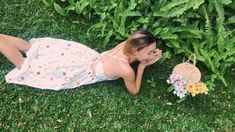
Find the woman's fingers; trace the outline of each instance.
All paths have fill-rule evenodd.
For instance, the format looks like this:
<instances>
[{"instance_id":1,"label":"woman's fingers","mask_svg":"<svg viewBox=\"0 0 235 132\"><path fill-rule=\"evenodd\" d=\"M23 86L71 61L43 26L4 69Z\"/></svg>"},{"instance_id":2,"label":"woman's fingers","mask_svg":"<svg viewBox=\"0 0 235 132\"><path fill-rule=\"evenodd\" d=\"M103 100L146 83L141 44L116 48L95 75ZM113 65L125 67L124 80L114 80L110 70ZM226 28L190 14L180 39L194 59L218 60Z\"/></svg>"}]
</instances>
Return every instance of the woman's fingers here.
<instances>
[{"instance_id":1,"label":"woman's fingers","mask_svg":"<svg viewBox=\"0 0 235 132\"><path fill-rule=\"evenodd\" d=\"M161 58L162 54L162 50L159 49L155 49L153 52L151 59L152 58L149 62L149 63L153 64L151 63L154 63Z\"/></svg>"},{"instance_id":2,"label":"woman's fingers","mask_svg":"<svg viewBox=\"0 0 235 132\"><path fill-rule=\"evenodd\" d=\"M160 51L158 52L157 53L156 51L155 56L161 56L162 54L162 52Z\"/></svg>"},{"instance_id":3,"label":"woman's fingers","mask_svg":"<svg viewBox=\"0 0 235 132\"><path fill-rule=\"evenodd\" d=\"M162 50L158 49L155 49L154 54L157 55L162 54Z\"/></svg>"}]
</instances>

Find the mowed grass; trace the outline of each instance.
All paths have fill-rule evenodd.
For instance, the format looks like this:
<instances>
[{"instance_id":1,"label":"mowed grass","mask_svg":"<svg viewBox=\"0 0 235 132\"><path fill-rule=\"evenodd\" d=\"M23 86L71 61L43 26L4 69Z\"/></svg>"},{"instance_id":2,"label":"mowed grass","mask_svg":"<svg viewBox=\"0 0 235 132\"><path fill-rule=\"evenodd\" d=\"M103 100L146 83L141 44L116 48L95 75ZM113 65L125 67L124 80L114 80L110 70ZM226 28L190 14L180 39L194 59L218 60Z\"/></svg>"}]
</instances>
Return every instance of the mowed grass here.
<instances>
[{"instance_id":1,"label":"mowed grass","mask_svg":"<svg viewBox=\"0 0 235 132\"><path fill-rule=\"evenodd\" d=\"M52 91L48 90L43 90L12 84L6 84L4 77L14 66L7 61L1 54L0 57L0 131L97 131L186 131L235 131L235 110L234 106L235 88L235 75L234 66L227 71L226 78L228 82L228 87L224 87L220 81L216 82L216 90L206 95L201 95L188 99L180 104L176 103L177 98L171 93L166 92L167 86L166 81L174 65L181 62L181 57L175 57L160 64L157 63L146 69L143 79L143 84L140 93L136 96L131 96L127 91L121 79L114 81L104 82L90 85L71 90ZM95 34L86 35L88 27L95 23L95 20L86 20L75 15L68 17L63 17L59 15L52 9L46 6L39 0L19 0L4 1L2 0L0 6L0 14L1 18L0 25L0 33L21 37L27 40L34 37L53 37L76 41L84 44L101 52L102 39L98 39ZM209 75L210 71L199 64L202 71L203 78L206 79ZM155 87L146 81L152 79L155 83ZM113 39L110 45L120 42ZM73 24L72 21L78 21L80 24Z\"/></svg>"}]
</instances>

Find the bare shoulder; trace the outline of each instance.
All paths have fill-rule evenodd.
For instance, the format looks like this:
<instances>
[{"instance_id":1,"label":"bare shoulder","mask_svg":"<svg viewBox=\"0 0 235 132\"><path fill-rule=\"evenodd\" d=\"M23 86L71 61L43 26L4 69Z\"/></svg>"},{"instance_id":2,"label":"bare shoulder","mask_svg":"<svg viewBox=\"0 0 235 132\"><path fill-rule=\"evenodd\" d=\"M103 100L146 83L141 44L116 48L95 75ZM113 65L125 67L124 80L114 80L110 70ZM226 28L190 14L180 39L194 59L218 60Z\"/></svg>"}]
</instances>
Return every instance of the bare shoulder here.
<instances>
[{"instance_id":1,"label":"bare shoulder","mask_svg":"<svg viewBox=\"0 0 235 132\"><path fill-rule=\"evenodd\" d=\"M129 78L130 79L134 77L135 75L134 71L130 65L131 64L125 63L127 62L123 62L118 66L119 68L118 67L119 71L118 69L119 72L119 76L123 78L124 79Z\"/></svg>"}]
</instances>

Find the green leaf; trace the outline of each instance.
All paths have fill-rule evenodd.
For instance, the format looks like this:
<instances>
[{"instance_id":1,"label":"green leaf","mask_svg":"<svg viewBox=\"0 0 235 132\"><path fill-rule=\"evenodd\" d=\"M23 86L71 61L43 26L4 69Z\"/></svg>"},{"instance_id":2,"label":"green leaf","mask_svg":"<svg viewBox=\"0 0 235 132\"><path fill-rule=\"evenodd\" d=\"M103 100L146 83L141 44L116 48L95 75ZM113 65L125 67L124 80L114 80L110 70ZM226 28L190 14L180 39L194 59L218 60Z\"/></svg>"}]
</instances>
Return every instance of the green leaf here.
<instances>
[{"instance_id":1,"label":"green leaf","mask_svg":"<svg viewBox=\"0 0 235 132\"><path fill-rule=\"evenodd\" d=\"M131 0L130 3L130 7L129 5L128 10L132 10L135 9L135 8L137 4L135 1L136 0Z\"/></svg>"},{"instance_id":2,"label":"green leaf","mask_svg":"<svg viewBox=\"0 0 235 132\"><path fill-rule=\"evenodd\" d=\"M50 2L49 2L46 0L42 0L45 5L49 7L50 6Z\"/></svg>"},{"instance_id":3,"label":"green leaf","mask_svg":"<svg viewBox=\"0 0 235 132\"><path fill-rule=\"evenodd\" d=\"M105 48L107 44L110 40L110 38L113 34L113 30L110 30L106 36L104 40L104 44L103 48Z\"/></svg>"},{"instance_id":4,"label":"green leaf","mask_svg":"<svg viewBox=\"0 0 235 132\"><path fill-rule=\"evenodd\" d=\"M188 0L175 0L171 2L170 2L165 6L161 8L162 13L163 12L167 12L173 8L177 6L179 6L183 4L188 2Z\"/></svg>"},{"instance_id":5,"label":"green leaf","mask_svg":"<svg viewBox=\"0 0 235 132\"><path fill-rule=\"evenodd\" d=\"M112 3L111 6L108 7L108 11L111 12L111 10L116 8L118 4L116 3Z\"/></svg>"},{"instance_id":6,"label":"green leaf","mask_svg":"<svg viewBox=\"0 0 235 132\"><path fill-rule=\"evenodd\" d=\"M221 0L222 4L226 5L230 5L228 4L232 3L232 0Z\"/></svg>"},{"instance_id":7,"label":"green leaf","mask_svg":"<svg viewBox=\"0 0 235 132\"><path fill-rule=\"evenodd\" d=\"M221 64L216 63L218 64L212 62L212 59L209 53L207 53L209 52L203 49L200 49L200 52L202 55L206 60L206 62L204 63L207 67L211 69L213 73L214 73L219 77L220 74L219 71L215 68Z\"/></svg>"},{"instance_id":8,"label":"green leaf","mask_svg":"<svg viewBox=\"0 0 235 132\"><path fill-rule=\"evenodd\" d=\"M107 16L111 21L113 25L113 27L116 31L119 27L119 26L116 20L115 20L113 16L109 15L110 16Z\"/></svg>"},{"instance_id":9,"label":"green leaf","mask_svg":"<svg viewBox=\"0 0 235 132\"><path fill-rule=\"evenodd\" d=\"M65 16L66 16L66 14L63 8L60 7L62 6L60 6L56 3L54 1L54 7L55 9L60 15Z\"/></svg>"},{"instance_id":10,"label":"green leaf","mask_svg":"<svg viewBox=\"0 0 235 132\"><path fill-rule=\"evenodd\" d=\"M167 90L167 92L169 92L173 91L174 87L172 86L170 86Z\"/></svg>"},{"instance_id":11,"label":"green leaf","mask_svg":"<svg viewBox=\"0 0 235 132\"><path fill-rule=\"evenodd\" d=\"M225 34L224 36L224 30L225 30L223 26L221 25L219 25L218 30L218 34L217 32L218 38L218 39L217 43L219 52L222 53L224 51L225 47L224 46L225 42L224 38Z\"/></svg>"},{"instance_id":12,"label":"green leaf","mask_svg":"<svg viewBox=\"0 0 235 132\"><path fill-rule=\"evenodd\" d=\"M66 7L66 11L69 12L70 11L74 11L75 10L75 6L71 6L73 5Z\"/></svg>"},{"instance_id":13,"label":"green leaf","mask_svg":"<svg viewBox=\"0 0 235 132\"><path fill-rule=\"evenodd\" d=\"M180 50L187 55L187 54L190 55L188 54L193 54L193 53L189 47L189 45L187 44L182 44L181 48L178 50Z\"/></svg>"},{"instance_id":14,"label":"green leaf","mask_svg":"<svg viewBox=\"0 0 235 132\"><path fill-rule=\"evenodd\" d=\"M105 29L107 24L105 22L104 25L102 27L101 33L101 37L105 36L104 35Z\"/></svg>"},{"instance_id":15,"label":"green leaf","mask_svg":"<svg viewBox=\"0 0 235 132\"><path fill-rule=\"evenodd\" d=\"M231 57L229 56L235 55L235 47L232 48L222 53L217 57L216 57L214 61L216 62L214 63L220 63L218 62L224 59L229 58Z\"/></svg>"},{"instance_id":16,"label":"green leaf","mask_svg":"<svg viewBox=\"0 0 235 132\"><path fill-rule=\"evenodd\" d=\"M174 8L167 12L166 16L162 16L165 17L169 18L174 17L178 17L182 15L184 13L189 9L195 5L194 1L195 2L196 1L191 0L187 0L189 1L181 6L174 7Z\"/></svg>"},{"instance_id":17,"label":"green leaf","mask_svg":"<svg viewBox=\"0 0 235 132\"><path fill-rule=\"evenodd\" d=\"M147 18L144 18L142 17L136 21L142 24L144 24L149 23L149 19Z\"/></svg>"},{"instance_id":18,"label":"green leaf","mask_svg":"<svg viewBox=\"0 0 235 132\"><path fill-rule=\"evenodd\" d=\"M218 14L218 18L217 19L221 25L223 25L224 19L224 11L223 6L221 2L221 0L213 0L214 4L215 4L215 8Z\"/></svg>"},{"instance_id":19,"label":"green leaf","mask_svg":"<svg viewBox=\"0 0 235 132\"><path fill-rule=\"evenodd\" d=\"M156 35L154 36L159 35L160 31L161 33L162 28L156 28L153 32L153 34Z\"/></svg>"},{"instance_id":20,"label":"green leaf","mask_svg":"<svg viewBox=\"0 0 235 132\"><path fill-rule=\"evenodd\" d=\"M196 55L196 59L201 61L205 61L205 58L202 56L201 55L199 52L200 47L201 49L200 43L196 42L194 42L192 43L194 51Z\"/></svg>"},{"instance_id":21,"label":"green leaf","mask_svg":"<svg viewBox=\"0 0 235 132\"><path fill-rule=\"evenodd\" d=\"M224 37L225 33L224 22L225 17L224 19L224 11L223 6L220 0L213 0L214 4L215 4L215 8L218 14L218 18L216 19L217 29L218 29L217 36L218 37L217 44L219 52L222 53L224 49L224 43L225 45Z\"/></svg>"},{"instance_id":22,"label":"green leaf","mask_svg":"<svg viewBox=\"0 0 235 132\"><path fill-rule=\"evenodd\" d=\"M218 75L219 78L223 83L226 88L228 86L226 81L224 77L220 75Z\"/></svg>"},{"instance_id":23,"label":"green leaf","mask_svg":"<svg viewBox=\"0 0 235 132\"><path fill-rule=\"evenodd\" d=\"M178 41L176 40L169 39L171 40L168 40L170 44L173 48L180 48L180 45Z\"/></svg>"},{"instance_id":24,"label":"green leaf","mask_svg":"<svg viewBox=\"0 0 235 132\"><path fill-rule=\"evenodd\" d=\"M228 24L235 24L235 15L230 17L229 17L227 22L225 23Z\"/></svg>"},{"instance_id":25,"label":"green leaf","mask_svg":"<svg viewBox=\"0 0 235 132\"><path fill-rule=\"evenodd\" d=\"M199 9L197 8L205 2L205 0L204 0L193 0L194 2L193 10L194 9Z\"/></svg>"},{"instance_id":26,"label":"green leaf","mask_svg":"<svg viewBox=\"0 0 235 132\"><path fill-rule=\"evenodd\" d=\"M76 20L78 21L72 21L72 23L76 24L80 24L80 21Z\"/></svg>"},{"instance_id":27,"label":"green leaf","mask_svg":"<svg viewBox=\"0 0 235 132\"><path fill-rule=\"evenodd\" d=\"M177 7L173 9L169 12L168 13L166 16L168 18L174 17L178 17L184 13L185 11L189 9L190 8L187 8ZM165 16L164 15L164 17L165 17Z\"/></svg>"},{"instance_id":28,"label":"green leaf","mask_svg":"<svg viewBox=\"0 0 235 132\"><path fill-rule=\"evenodd\" d=\"M119 12L119 16L122 18L120 19L121 21L120 25L117 31L123 36L124 36L126 28L125 24L127 19L127 17L140 16L142 15L138 12L134 12L127 10L122 13L120 14Z\"/></svg>"},{"instance_id":29,"label":"green leaf","mask_svg":"<svg viewBox=\"0 0 235 132\"><path fill-rule=\"evenodd\" d=\"M70 5L74 5L75 4L75 0L68 0L68 2Z\"/></svg>"},{"instance_id":30,"label":"green leaf","mask_svg":"<svg viewBox=\"0 0 235 132\"><path fill-rule=\"evenodd\" d=\"M235 57L233 58L231 58L225 59L225 62L228 62L235 63Z\"/></svg>"},{"instance_id":31,"label":"green leaf","mask_svg":"<svg viewBox=\"0 0 235 132\"><path fill-rule=\"evenodd\" d=\"M87 32L89 33L91 29L92 30L99 28L104 28L102 27L106 26L106 24L101 22L97 23L89 28Z\"/></svg>"},{"instance_id":32,"label":"green leaf","mask_svg":"<svg viewBox=\"0 0 235 132\"><path fill-rule=\"evenodd\" d=\"M212 30L211 22L208 15L207 11L204 5L202 7L202 11L206 20L205 30L206 30L204 34L205 38L206 36L206 41L208 46L206 46L210 49L213 45L213 41L214 37L212 34L213 34L211 28Z\"/></svg>"},{"instance_id":33,"label":"green leaf","mask_svg":"<svg viewBox=\"0 0 235 132\"><path fill-rule=\"evenodd\" d=\"M186 97L184 97L180 99L179 99L175 102L180 103L186 100L187 99L187 95Z\"/></svg>"},{"instance_id":34,"label":"green leaf","mask_svg":"<svg viewBox=\"0 0 235 132\"><path fill-rule=\"evenodd\" d=\"M75 6L76 12L79 14L81 14L84 8L89 5L89 2L83 1L83 0L79 2L78 0Z\"/></svg>"},{"instance_id":35,"label":"green leaf","mask_svg":"<svg viewBox=\"0 0 235 132\"><path fill-rule=\"evenodd\" d=\"M125 32L125 27L121 26L120 26L117 31L119 33L123 36L124 36Z\"/></svg>"},{"instance_id":36,"label":"green leaf","mask_svg":"<svg viewBox=\"0 0 235 132\"><path fill-rule=\"evenodd\" d=\"M202 57L206 59L204 60L206 60L204 64L208 67L211 67L212 65L211 59L209 54L208 53L206 49L204 49L200 48L199 50L201 55L204 56ZM213 67L212 71L214 72L215 70Z\"/></svg>"},{"instance_id":37,"label":"green leaf","mask_svg":"<svg viewBox=\"0 0 235 132\"><path fill-rule=\"evenodd\" d=\"M158 62L161 64L162 63L167 59L170 59L171 57L171 53L169 51L165 51L167 52L164 52L162 56Z\"/></svg>"},{"instance_id":38,"label":"green leaf","mask_svg":"<svg viewBox=\"0 0 235 132\"><path fill-rule=\"evenodd\" d=\"M167 33L163 33L165 34L161 34L160 36L163 40L172 39L178 39L178 36L175 34Z\"/></svg>"}]
</instances>

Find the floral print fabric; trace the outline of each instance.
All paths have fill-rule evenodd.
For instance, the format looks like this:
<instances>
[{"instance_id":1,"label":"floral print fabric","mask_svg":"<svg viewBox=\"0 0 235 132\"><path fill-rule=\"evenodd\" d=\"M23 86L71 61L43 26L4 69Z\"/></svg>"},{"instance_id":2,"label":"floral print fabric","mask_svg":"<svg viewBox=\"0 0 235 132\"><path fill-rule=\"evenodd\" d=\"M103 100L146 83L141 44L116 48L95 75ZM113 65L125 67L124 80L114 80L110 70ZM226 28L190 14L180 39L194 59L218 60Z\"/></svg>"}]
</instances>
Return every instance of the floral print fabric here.
<instances>
[{"instance_id":1,"label":"floral print fabric","mask_svg":"<svg viewBox=\"0 0 235 132\"><path fill-rule=\"evenodd\" d=\"M32 46L26 54L27 56L20 70L16 68L9 72L5 77L8 83L14 83L44 89L50 89L54 90L67 89L78 87L82 85L89 84L93 83L98 81L91 71L92 60L100 55L99 53L88 47L82 44L71 41L59 39L52 38L46 37L48 38L34 38L29 41Z\"/></svg>"}]
</instances>

